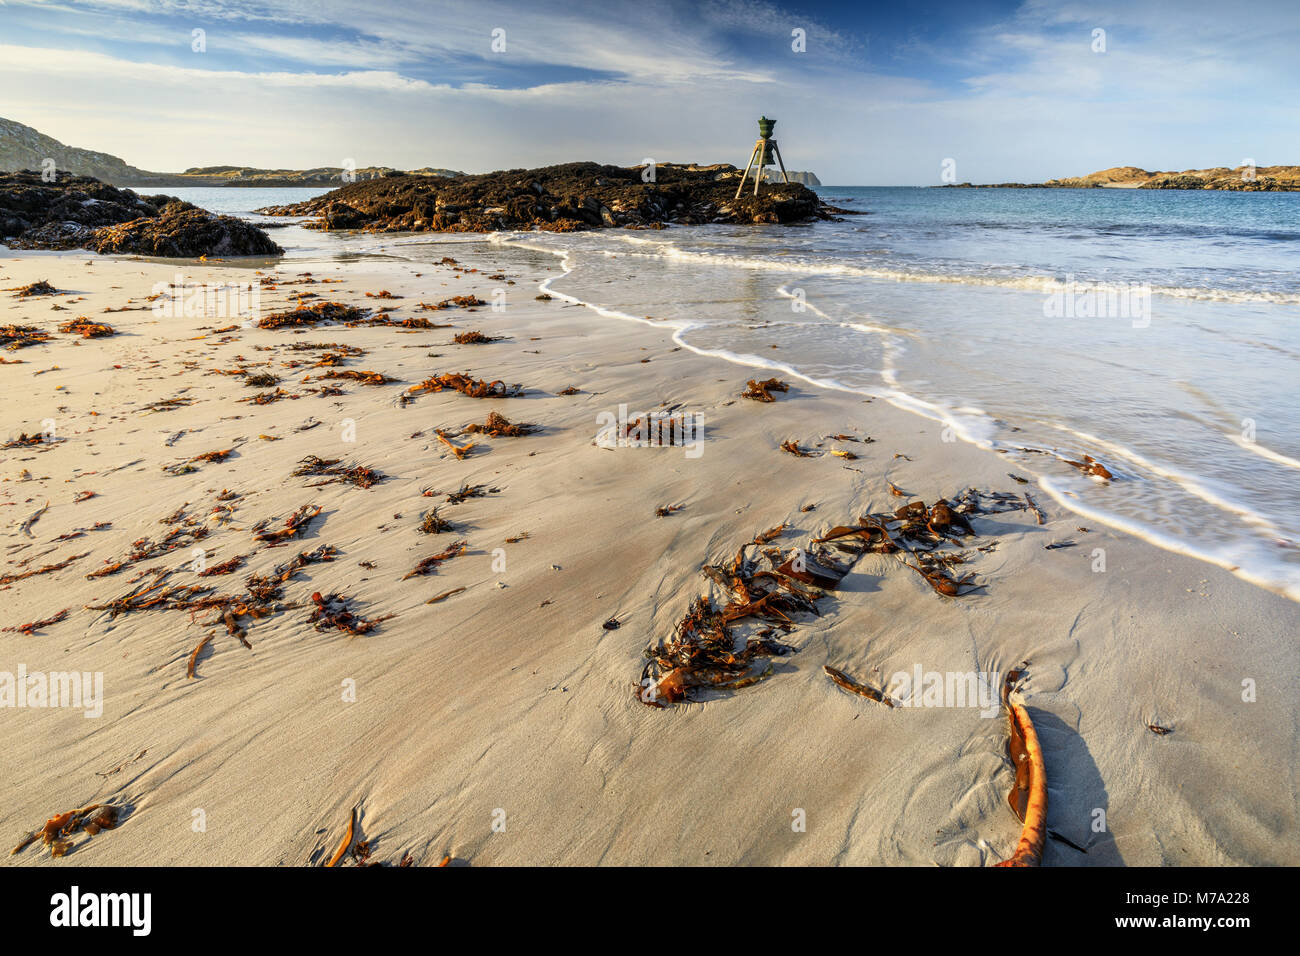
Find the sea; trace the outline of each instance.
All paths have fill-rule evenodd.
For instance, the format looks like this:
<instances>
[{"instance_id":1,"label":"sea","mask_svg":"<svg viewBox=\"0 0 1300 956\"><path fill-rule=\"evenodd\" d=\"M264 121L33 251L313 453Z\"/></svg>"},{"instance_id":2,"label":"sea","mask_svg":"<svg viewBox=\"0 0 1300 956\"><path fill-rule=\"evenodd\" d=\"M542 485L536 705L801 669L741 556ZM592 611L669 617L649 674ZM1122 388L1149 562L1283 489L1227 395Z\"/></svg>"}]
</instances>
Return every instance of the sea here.
<instances>
[{"instance_id":1,"label":"sea","mask_svg":"<svg viewBox=\"0 0 1300 956\"><path fill-rule=\"evenodd\" d=\"M881 400L932 421L939 440L969 442L1002 454L1008 471L1027 479L1086 524L1103 524L1226 568L1257 585L1300 599L1300 194L1203 191L992 189L822 186L824 200L849 212L832 221L793 226L702 226L560 234L514 233L463 236L323 233L292 226L271 233L287 251L288 264L354 260L434 262L467 243L481 245L501 265L553 267L547 291L591 306L602 320L647 322L671 328L678 345L746 368ZM260 221L253 209L307 199L323 189L174 189L175 194L207 209ZM1114 477L1105 482L1061 463L1098 459Z\"/></svg>"}]
</instances>

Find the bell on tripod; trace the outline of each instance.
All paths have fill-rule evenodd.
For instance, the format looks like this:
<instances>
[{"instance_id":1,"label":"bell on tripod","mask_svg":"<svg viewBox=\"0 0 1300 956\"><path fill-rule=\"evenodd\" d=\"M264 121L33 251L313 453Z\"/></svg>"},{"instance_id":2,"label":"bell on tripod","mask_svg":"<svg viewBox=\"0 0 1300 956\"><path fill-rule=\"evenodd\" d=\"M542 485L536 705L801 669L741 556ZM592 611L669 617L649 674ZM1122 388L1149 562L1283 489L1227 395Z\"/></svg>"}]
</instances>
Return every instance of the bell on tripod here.
<instances>
[{"instance_id":1,"label":"bell on tripod","mask_svg":"<svg viewBox=\"0 0 1300 956\"><path fill-rule=\"evenodd\" d=\"M740 197L750 170L754 168L754 196L758 195L759 186L765 175L765 167L771 166L774 162L779 166L784 182L790 183L777 144L772 135L776 120L763 117L758 120L760 137L756 142L735 195L736 200Z\"/></svg>"}]
</instances>

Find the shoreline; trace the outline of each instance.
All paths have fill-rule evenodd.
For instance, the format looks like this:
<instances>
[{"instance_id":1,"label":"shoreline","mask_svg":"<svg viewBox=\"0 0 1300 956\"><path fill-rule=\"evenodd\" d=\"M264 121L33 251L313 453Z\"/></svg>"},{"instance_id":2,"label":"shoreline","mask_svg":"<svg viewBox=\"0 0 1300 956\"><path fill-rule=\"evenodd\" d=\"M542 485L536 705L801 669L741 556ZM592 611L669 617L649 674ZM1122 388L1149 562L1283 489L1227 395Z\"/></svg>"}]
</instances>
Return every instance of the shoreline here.
<instances>
[{"instance_id":1,"label":"shoreline","mask_svg":"<svg viewBox=\"0 0 1300 956\"><path fill-rule=\"evenodd\" d=\"M831 379L803 373L788 363L772 361L757 355L705 349L687 344L683 335L695 327L689 323L667 322L640 317L551 289L550 283L570 274L572 254L528 245L526 238L503 239L502 245L539 250L558 257L565 272L543 283L542 290L575 305L581 305L602 316L653 327L673 327L673 342L699 356L718 359L738 367L789 376L817 389L885 401L901 411L952 430L957 439L990 454L1006 453L1013 448L1003 441L979 437L954 416L945 417L943 407L899 389L880 390L853 386ZM1142 524L1120 514L1089 505L1057 479L1048 475L1037 475L1037 484L1056 504L1081 519L1101 523L1113 531L1127 534L1162 550L1190 558L1228 572L1269 593L1300 603L1300 586L1290 585L1210 550L1196 548L1173 535ZM1260 521L1263 517L1224 502L1225 508ZM1261 454L1291 466L1295 464L1290 458L1264 450ZM1133 451L1110 448L1112 454L1131 459ZM1045 447L1039 449L1065 461L1057 449ZM830 319L810 302L804 308ZM790 299L790 294L783 285L776 293ZM1089 434L1091 443L1106 444Z\"/></svg>"},{"instance_id":2,"label":"shoreline","mask_svg":"<svg viewBox=\"0 0 1300 956\"><path fill-rule=\"evenodd\" d=\"M31 388L4 398L14 432L69 415L74 443L31 455L3 452L6 546L6 562L50 549L49 562L90 549L78 565L10 585L6 627L72 607L68 618L30 635L3 634L7 668L19 651L31 671L71 667L105 674L105 716L7 710L20 796L0 814L15 836L60 809L110 795L131 807L123 827L75 849L77 863L291 863L319 861L354 805L378 858L508 863L992 863L1011 855L1020 826L1006 810L1005 722L945 707L890 711L842 694L820 673L823 662L879 683L899 671L1002 672L1030 659L1029 704L1044 744L1051 795L1048 825L1089 853L1049 840L1047 864L1280 863L1297 858L1295 702L1284 689L1299 671L1295 604L1202 563L1107 529L1077 532L1078 520L1035 493L1047 524L1015 511L978 520L976 529L998 549L973 561L986 592L945 599L882 555L860 559L839 591L788 637L798 650L763 684L663 713L633 697L645 645L670 633L692 595L706 592L699 565L786 521L782 549L870 510L896 507L887 480L928 501L972 486L1014 492L996 454L939 440L939 428L890 405L798 384L769 405L739 399L746 375L737 365L679 347L667 328L603 322L583 306L535 301L553 272L510 273L507 311L416 311L414 303L467 293L491 301L493 251L466 245L459 272L436 266L291 262L290 269L345 281L280 289L265 305L280 308L296 290L455 326L428 332L322 326L308 332L245 330L193 339L211 319L157 321L148 310L102 315L174 277L178 266L69 253L0 259L6 287L44 278L85 295L86 313L119 329L111 339L68 339L4 354L25 361L2 372ZM83 577L188 501L199 508L224 486L242 494L235 515L203 540L217 562L252 550L248 529L261 519L280 519L313 497L325 510L301 546L335 545L342 555L285 584L286 603L305 605L312 590L355 596L366 618L396 613L372 634L350 638L313 631L304 605L250 625L246 649L220 628L187 680L186 661L207 630L182 611L135 611L113 622L80 606L115 598L144 566L184 564L179 554L91 582ZM353 343L369 352L344 364L400 378L395 385L342 384L345 394L236 405L254 391L204 369L286 359L292 341ZM695 461L673 448L594 448L598 412L666 404L705 414L705 452ZM401 392L430 374L466 366L478 377L524 383L524 397L489 401L443 392L400 401ZM309 488L288 473L304 453L359 461L392 477L370 488ZM535 436L486 439L460 462L433 435L483 420L490 410L543 427ZM465 531L427 537L413 531L427 488L453 492L462 480L503 490L444 510ZM228 445L240 436L236 457L187 477L161 477L161 464ZM471 548L423 580L403 580L413 561L464 538ZM298 543L251 556L227 586L293 556ZM247 280L246 268L181 266L189 279ZM115 527L52 548L52 537L99 520ZM451 333L476 329L505 340L482 346L449 345ZM187 395L196 404L140 417L143 403ZM27 538L12 526L48 497L52 503ZM778 450L786 438L819 455L805 460ZM1259 703L1242 703L1240 681L1258 680ZM337 424L354 420L357 442L341 445ZM211 821L202 835L188 829L194 808ZM1091 571L1093 546L1106 550L1107 572ZM791 832L792 810L807 810L807 832ZM356 703L339 700L340 681L356 681ZM1046 542L1083 537L1080 548L1044 550ZM462 585L469 590L427 607L424 600ZM59 862L29 850L9 863ZM1092 831L1095 809L1107 809L1108 830ZM24 318L49 326L40 302ZM681 503L683 510L656 519L654 508ZM1197 663L1172 674L1174 655ZM136 470L103 471L140 457ZM72 504L83 484L97 497ZM844 432L873 443L828 440ZM402 299L365 298L385 288ZM326 426L292 431L310 417Z\"/></svg>"}]
</instances>

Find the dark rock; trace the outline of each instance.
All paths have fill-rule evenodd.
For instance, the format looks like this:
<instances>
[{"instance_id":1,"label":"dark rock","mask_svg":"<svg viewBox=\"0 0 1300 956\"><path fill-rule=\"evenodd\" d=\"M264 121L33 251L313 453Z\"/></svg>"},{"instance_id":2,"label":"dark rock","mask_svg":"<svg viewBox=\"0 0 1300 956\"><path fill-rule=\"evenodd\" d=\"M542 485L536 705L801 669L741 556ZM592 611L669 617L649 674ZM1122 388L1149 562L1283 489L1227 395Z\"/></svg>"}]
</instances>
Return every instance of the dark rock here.
<instances>
[{"instance_id":1,"label":"dark rock","mask_svg":"<svg viewBox=\"0 0 1300 956\"><path fill-rule=\"evenodd\" d=\"M280 255L284 251L258 228L235 217L215 215L190 204L177 201L165 205L157 217L137 219L117 226L103 227L96 230L86 248L106 254L131 254L169 258L272 256Z\"/></svg>"},{"instance_id":2,"label":"dark rock","mask_svg":"<svg viewBox=\"0 0 1300 956\"><path fill-rule=\"evenodd\" d=\"M355 228L378 232L411 231L483 232L501 230L577 231L589 228L663 228L666 223L793 223L832 217L833 213L812 190L798 183L763 184L756 198L749 183L739 199L734 198L739 171L724 164L709 166L658 164L654 182L644 182L641 167L628 168L587 163L572 163L531 170L514 169L479 175L442 178L399 176L354 183L302 203L259 210L268 215L317 216L316 228ZM339 208L349 211L340 219Z\"/></svg>"},{"instance_id":3,"label":"dark rock","mask_svg":"<svg viewBox=\"0 0 1300 956\"><path fill-rule=\"evenodd\" d=\"M278 255L283 251L260 229L234 217L218 216L169 196L141 196L132 191L113 187L91 178L61 174L48 183L33 171L0 174L0 241L14 249L63 249L84 248L97 252L183 258L206 256Z\"/></svg>"}]
</instances>

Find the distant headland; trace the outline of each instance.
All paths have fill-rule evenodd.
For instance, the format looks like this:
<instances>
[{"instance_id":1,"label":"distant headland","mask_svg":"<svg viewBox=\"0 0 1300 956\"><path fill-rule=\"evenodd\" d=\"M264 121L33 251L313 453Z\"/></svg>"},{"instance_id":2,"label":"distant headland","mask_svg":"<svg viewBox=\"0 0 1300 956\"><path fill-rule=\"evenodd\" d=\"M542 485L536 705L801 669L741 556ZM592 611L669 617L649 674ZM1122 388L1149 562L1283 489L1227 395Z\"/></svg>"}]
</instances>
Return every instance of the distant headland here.
<instances>
[{"instance_id":1,"label":"distant headland","mask_svg":"<svg viewBox=\"0 0 1300 956\"><path fill-rule=\"evenodd\" d=\"M245 166L223 165L190 168L179 174L142 170L111 154L70 146L16 121L0 118L0 172L51 170L81 176L87 176L118 187L174 187L197 186L268 187L336 187L348 182L373 180L395 175L418 175L434 177L451 177L465 175L457 170L429 167L405 171L381 166L355 167L320 167L302 170L270 169Z\"/></svg>"},{"instance_id":2,"label":"distant headland","mask_svg":"<svg viewBox=\"0 0 1300 956\"><path fill-rule=\"evenodd\" d=\"M1053 179L1042 183L946 184L940 188L1098 188L1201 190L1252 191L1300 191L1300 166L1254 166L1244 165L1233 168L1218 167L1170 172L1150 171L1134 166L1113 167L1084 176Z\"/></svg>"}]
</instances>

